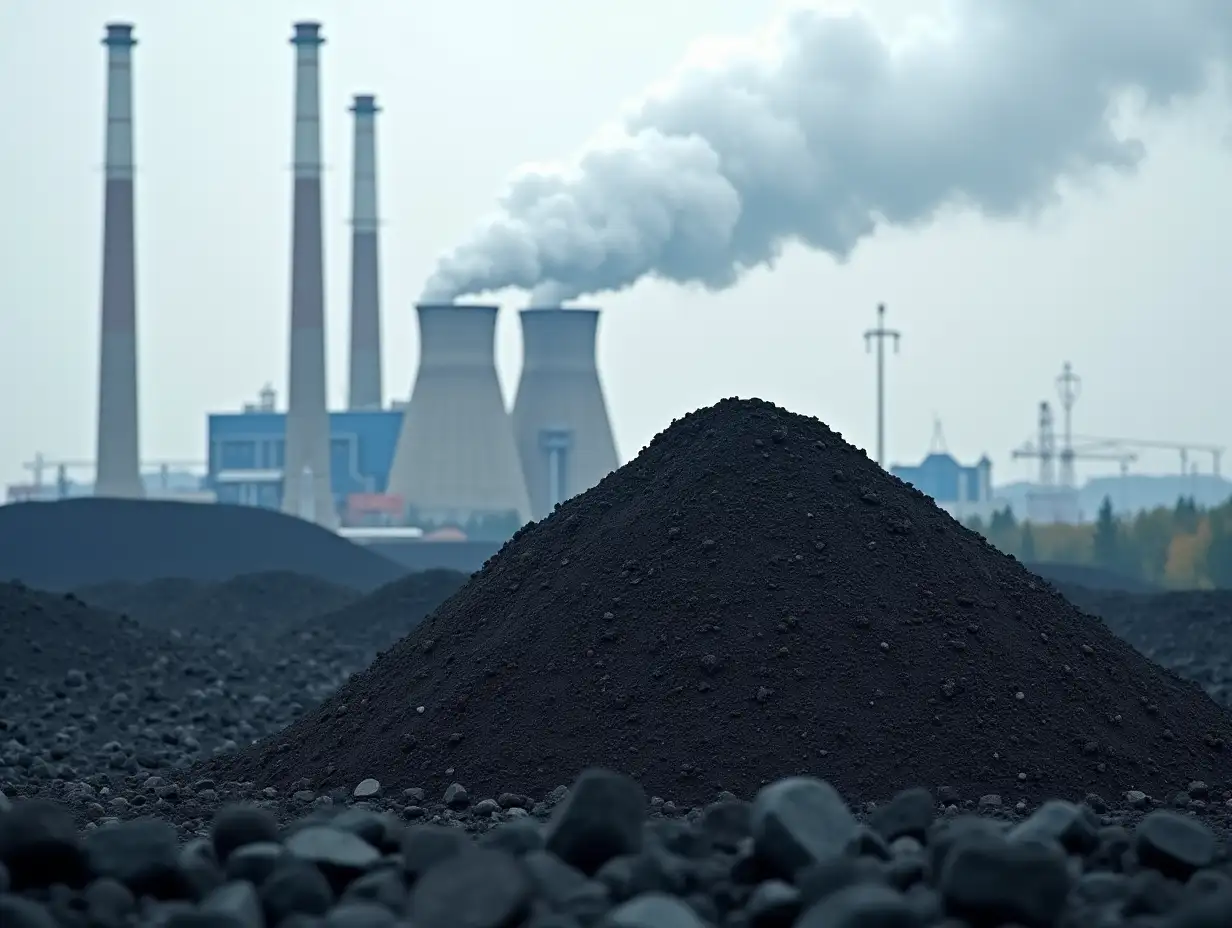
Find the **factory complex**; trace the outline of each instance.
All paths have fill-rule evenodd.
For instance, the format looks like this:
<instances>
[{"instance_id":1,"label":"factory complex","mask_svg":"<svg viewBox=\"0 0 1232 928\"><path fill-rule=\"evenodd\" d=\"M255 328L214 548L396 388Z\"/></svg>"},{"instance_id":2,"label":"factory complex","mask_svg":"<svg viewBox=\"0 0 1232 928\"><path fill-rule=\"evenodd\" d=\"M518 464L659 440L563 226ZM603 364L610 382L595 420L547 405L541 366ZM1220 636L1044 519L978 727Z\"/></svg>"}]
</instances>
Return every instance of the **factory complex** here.
<instances>
[{"instance_id":1,"label":"factory complex","mask_svg":"<svg viewBox=\"0 0 1232 928\"><path fill-rule=\"evenodd\" d=\"M384 408L381 362L381 297L377 173L376 98L370 94L354 95L349 368L347 410L327 410L320 88L321 27L313 21L294 25L293 215L290 248L289 367L285 411L271 386L242 411L208 416L206 473L196 485L185 485L173 463L161 463L162 485L143 475L139 448L133 108L133 26L116 22L106 27L107 81L100 362L94 496L126 498L159 496L278 509L363 541L464 540L500 543L528 521L547 516L558 503L589 488L619 465L596 362L598 310L554 307L531 308L520 312L525 358L516 397L510 409L501 390L495 364L496 305L418 305L420 360L408 401ZM40 458L32 486L9 488L9 502L73 496L64 461L50 493L42 481Z\"/></svg>"},{"instance_id":2,"label":"factory complex","mask_svg":"<svg viewBox=\"0 0 1232 928\"><path fill-rule=\"evenodd\" d=\"M445 542L497 546L528 521L543 519L561 502L590 488L620 465L596 360L600 315L597 309L550 306L519 311L524 360L515 396L507 402L494 363L498 306L454 303L416 306L420 357L407 400L386 407L381 356L381 269L376 96L353 95L353 153L347 401L345 410L327 409L320 77L323 36L320 23L299 22L290 41L294 59L288 371L284 406L272 385L244 409L206 417L206 462L142 462L140 451L133 108L133 26L117 22L106 26L107 81L97 435L93 462L34 460L31 483L8 487L7 502L39 501L81 495L125 498L160 497L278 509L365 543L385 546ZM1036 436L1012 456L1038 462L1040 476L1020 506L1033 522L1075 522L1090 517L1079 507L1075 460L1116 461L1124 477L1141 448L1179 451L1182 475L1197 474L1191 453L1211 454L1211 475L1218 480L1222 448L1210 445L1074 435L1071 417L1080 381L1067 362L1057 383L1063 417L1058 430L1050 403L1040 403ZM917 466L887 465L884 458L885 345L897 348L901 333L886 326L884 306L864 340L877 349L878 463L924 492L959 520L986 519L1010 504L993 486L989 457L964 466L945 450L938 424L932 451ZM92 469L92 487L68 479L69 469ZM42 480L48 467L58 471L53 483Z\"/></svg>"}]
</instances>

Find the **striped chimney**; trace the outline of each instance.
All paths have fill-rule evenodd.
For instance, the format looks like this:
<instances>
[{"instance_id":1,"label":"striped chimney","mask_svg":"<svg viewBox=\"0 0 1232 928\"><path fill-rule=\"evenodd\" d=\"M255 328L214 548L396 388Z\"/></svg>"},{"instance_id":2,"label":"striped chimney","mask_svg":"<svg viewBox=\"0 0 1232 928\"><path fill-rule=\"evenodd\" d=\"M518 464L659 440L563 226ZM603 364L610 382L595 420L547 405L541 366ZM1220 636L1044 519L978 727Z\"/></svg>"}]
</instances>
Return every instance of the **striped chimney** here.
<instances>
[{"instance_id":1,"label":"striped chimney","mask_svg":"<svg viewBox=\"0 0 1232 928\"><path fill-rule=\"evenodd\" d=\"M294 25L295 71L294 170L292 237L289 383L283 478L282 511L333 528L338 522L331 486L329 424L326 389L321 157L319 48L324 42L318 22L301 22Z\"/></svg>"},{"instance_id":2,"label":"striped chimney","mask_svg":"<svg viewBox=\"0 0 1232 928\"><path fill-rule=\"evenodd\" d=\"M350 344L348 406L352 410L381 409L383 397L380 318L380 293L376 161L376 115L379 111L373 95L356 95L350 111L354 116L353 191Z\"/></svg>"},{"instance_id":3,"label":"striped chimney","mask_svg":"<svg viewBox=\"0 0 1232 928\"><path fill-rule=\"evenodd\" d=\"M108 57L100 349L95 495L136 499L144 495L140 471L137 370L135 268L134 177L132 102L132 50L136 43L129 24L109 23L102 44L107 47Z\"/></svg>"}]
</instances>

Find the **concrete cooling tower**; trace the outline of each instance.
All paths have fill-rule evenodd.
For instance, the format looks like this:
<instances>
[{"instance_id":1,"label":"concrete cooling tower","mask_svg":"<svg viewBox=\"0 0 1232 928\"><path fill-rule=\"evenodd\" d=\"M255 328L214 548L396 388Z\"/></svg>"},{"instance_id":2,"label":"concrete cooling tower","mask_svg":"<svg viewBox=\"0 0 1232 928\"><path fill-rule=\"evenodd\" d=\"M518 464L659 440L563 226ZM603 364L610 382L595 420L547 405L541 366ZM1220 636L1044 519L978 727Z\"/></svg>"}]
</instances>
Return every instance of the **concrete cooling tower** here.
<instances>
[{"instance_id":1,"label":"concrete cooling tower","mask_svg":"<svg viewBox=\"0 0 1232 928\"><path fill-rule=\"evenodd\" d=\"M318 23L297 22L291 43L295 48L294 184L293 193L290 345L288 403L286 422L282 508L284 512L333 528L338 520L331 487L329 422L327 409L324 305L319 50L324 41Z\"/></svg>"},{"instance_id":2,"label":"concrete cooling tower","mask_svg":"<svg viewBox=\"0 0 1232 928\"><path fill-rule=\"evenodd\" d=\"M132 104L132 49L136 45L131 24L110 24L102 41L108 52L100 356L97 430L95 495L135 499L144 495L140 471L139 444L135 269L134 174Z\"/></svg>"},{"instance_id":3,"label":"concrete cooling tower","mask_svg":"<svg viewBox=\"0 0 1232 928\"><path fill-rule=\"evenodd\" d=\"M382 380L376 158L376 115L379 110L372 95L356 95L350 111L354 113L351 300L348 408L354 410L382 408Z\"/></svg>"},{"instance_id":4,"label":"concrete cooling tower","mask_svg":"<svg viewBox=\"0 0 1232 928\"><path fill-rule=\"evenodd\" d=\"M596 346L599 315L598 310L550 308L523 310L520 314L525 358L511 417L534 519L550 516L556 504L589 489L620 466L596 362Z\"/></svg>"},{"instance_id":5,"label":"concrete cooling tower","mask_svg":"<svg viewBox=\"0 0 1232 928\"><path fill-rule=\"evenodd\" d=\"M495 331L498 307L471 305L419 305L417 311L420 339L420 362L394 457L387 493L401 497L411 517L425 527L447 523L463 527L477 519L517 519L517 527L529 520L529 504L512 430L495 367Z\"/></svg>"}]
</instances>

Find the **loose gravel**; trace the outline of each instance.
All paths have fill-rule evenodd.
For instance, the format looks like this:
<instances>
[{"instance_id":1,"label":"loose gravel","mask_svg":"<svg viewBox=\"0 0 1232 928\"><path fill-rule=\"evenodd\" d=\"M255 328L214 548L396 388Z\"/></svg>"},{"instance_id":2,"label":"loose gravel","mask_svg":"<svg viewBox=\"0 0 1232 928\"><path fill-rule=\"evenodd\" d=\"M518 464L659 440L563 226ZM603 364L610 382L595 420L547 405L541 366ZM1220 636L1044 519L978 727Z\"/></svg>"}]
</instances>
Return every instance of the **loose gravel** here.
<instances>
[{"instance_id":1,"label":"loose gravel","mask_svg":"<svg viewBox=\"0 0 1232 928\"><path fill-rule=\"evenodd\" d=\"M154 817L78 829L69 808L44 801L0 802L0 923L7 928L130 926L169 928L586 928L779 928L967 928L1134 925L1143 928L1224 928L1232 922L1232 885L1224 833L1180 808L1110 812L1096 796L1083 805L1051 800L1025 814L983 796L975 807L919 789L906 790L880 806L851 806L831 784L804 776L769 783L746 801L728 793L689 810L646 795L639 783L619 774L593 768L540 803L512 794L472 802L460 784L449 787L444 803L426 804L415 790L388 801L375 780L357 784L350 804L319 796L304 816L280 824L269 803L223 806L190 838ZM160 798L169 807L182 797Z\"/></svg>"}]
</instances>

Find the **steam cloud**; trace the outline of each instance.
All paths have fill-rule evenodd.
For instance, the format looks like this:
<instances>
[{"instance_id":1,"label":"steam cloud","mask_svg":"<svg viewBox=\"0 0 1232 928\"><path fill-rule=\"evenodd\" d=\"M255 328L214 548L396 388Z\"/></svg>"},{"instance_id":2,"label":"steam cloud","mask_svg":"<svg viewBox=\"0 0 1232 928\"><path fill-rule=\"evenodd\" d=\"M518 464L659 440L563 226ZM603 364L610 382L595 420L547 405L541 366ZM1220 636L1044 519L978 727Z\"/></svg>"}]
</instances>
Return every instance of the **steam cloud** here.
<instances>
[{"instance_id":1,"label":"steam cloud","mask_svg":"<svg viewBox=\"0 0 1232 928\"><path fill-rule=\"evenodd\" d=\"M858 13L794 11L758 41L682 67L664 87L649 94L627 115L615 137L593 144L568 168L523 170L514 176L496 211L441 260L425 288L424 301L442 302L510 287L530 291L532 305L551 305L583 295L621 290L648 276L719 290L731 286L750 268L773 263L787 243L797 241L842 260L880 224L919 225L951 203L998 217L1017 217L1051 201L1062 178L1079 179L1097 169L1132 170L1145 155L1141 141L1119 136L1112 123L1126 93L1155 108L1202 93L1232 55L1232 0L953 0L949 19L895 44Z\"/></svg>"}]
</instances>

